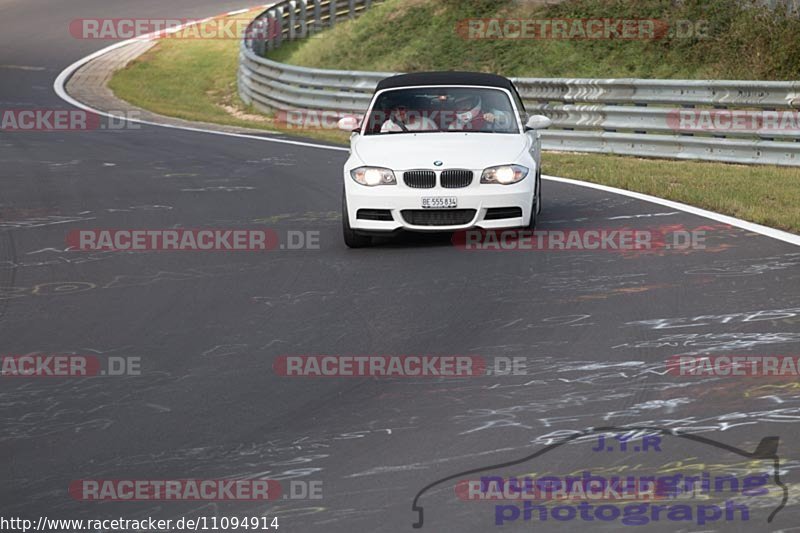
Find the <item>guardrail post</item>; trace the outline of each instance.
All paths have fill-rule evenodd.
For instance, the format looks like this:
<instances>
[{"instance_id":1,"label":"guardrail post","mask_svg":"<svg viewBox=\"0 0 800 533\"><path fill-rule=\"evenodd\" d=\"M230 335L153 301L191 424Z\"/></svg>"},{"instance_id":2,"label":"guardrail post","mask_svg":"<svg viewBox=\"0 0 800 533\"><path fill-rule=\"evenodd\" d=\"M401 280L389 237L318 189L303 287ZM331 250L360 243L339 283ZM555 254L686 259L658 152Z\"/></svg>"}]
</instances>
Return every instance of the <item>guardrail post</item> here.
<instances>
[{"instance_id":1,"label":"guardrail post","mask_svg":"<svg viewBox=\"0 0 800 533\"><path fill-rule=\"evenodd\" d=\"M329 9L329 26L332 27L336 24L336 15L338 7L338 3L337 0L330 0Z\"/></svg>"},{"instance_id":2,"label":"guardrail post","mask_svg":"<svg viewBox=\"0 0 800 533\"><path fill-rule=\"evenodd\" d=\"M298 7L300 10L299 14L300 16L300 39L305 39L308 35L308 0L298 0Z\"/></svg>"},{"instance_id":3,"label":"guardrail post","mask_svg":"<svg viewBox=\"0 0 800 533\"><path fill-rule=\"evenodd\" d=\"M248 29L249 35L246 36L246 45L250 47L257 55L264 55L266 42L268 36L265 32L265 18L262 17L253 22L253 23ZM268 23L266 27L268 29Z\"/></svg>"},{"instance_id":4,"label":"guardrail post","mask_svg":"<svg viewBox=\"0 0 800 533\"><path fill-rule=\"evenodd\" d=\"M249 24L245 30L243 37L245 46L251 49L255 49L257 44L258 31L259 23L261 20L260 18L254 20Z\"/></svg>"},{"instance_id":5,"label":"guardrail post","mask_svg":"<svg viewBox=\"0 0 800 533\"><path fill-rule=\"evenodd\" d=\"M299 18L300 29L299 38L306 38L308 35L308 27L307 4L307 0L298 0Z\"/></svg>"},{"instance_id":6,"label":"guardrail post","mask_svg":"<svg viewBox=\"0 0 800 533\"><path fill-rule=\"evenodd\" d=\"M275 26L275 35L273 40L273 44L274 48L278 48L282 44L283 38L283 23L284 13L282 7L277 7L275 13L276 13Z\"/></svg>"},{"instance_id":7,"label":"guardrail post","mask_svg":"<svg viewBox=\"0 0 800 533\"><path fill-rule=\"evenodd\" d=\"M351 19L355 18L356 2L356 0L349 0L349 18Z\"/></svg>"},{"instance_id":8,"label":"guardrail post","mask_svg":"<svg viewBox=\"0 0 800 533\"><path fill-rule=\"evenodd\" d=\"M275 19L274 15L269 11L264 19L266 22L266 27L259 31L266 32L261 38L265 45L266 51L272 50L275 47L273 42L275 27ZM263 53L258 55L264 55Z\"/></svg>"},{"instance_id":9,"label":"guardrail post","mask_svg":"<svg viewBox=\"0 0 800 533\"><path fill-rule=\"evenodd\" d=\"M295 40L296 36L296 32L295 28L296 24L296 2L293 0L288 3L289 15L289 27L288 40L291 41Z\"/></svg>"},{"instance_id":10,"label":"guardrail post","mask_svg":"<svg viewBox=\"0 0 800 533\"><path fill-rule=\"evenodd\" d=\"M320 30L322 25L321 20L322 15L321 12L321 0L312 0L314 5L313 20L314 21L310 30L315 33Z\"/></svg>"}]
</instances>

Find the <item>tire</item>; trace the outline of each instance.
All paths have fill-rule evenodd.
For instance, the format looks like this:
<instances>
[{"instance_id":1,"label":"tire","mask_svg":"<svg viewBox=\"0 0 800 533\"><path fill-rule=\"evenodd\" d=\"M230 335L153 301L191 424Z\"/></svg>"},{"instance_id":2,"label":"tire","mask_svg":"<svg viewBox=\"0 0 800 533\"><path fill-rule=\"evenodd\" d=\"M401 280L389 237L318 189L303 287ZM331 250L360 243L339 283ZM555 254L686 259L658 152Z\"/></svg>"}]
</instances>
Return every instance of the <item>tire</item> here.
<instances>
[{"instance_id":1,"label":"tire","mask_svg":"<svg viewBox=\"0 0 800 533\"><path fill-rule=\"evenodd\" d=\"M343 238L347 247L352 248L361 248L370 246L372 243L372 237L358 234L350 227L345 193L343 190L342 197L342 216Z\"/></svg>"},{"instance_id":2,"label":"tire","mask_svg":"<svg viewBox=\"0 0 800 533\"><path fill-rule=\"evenodd\" d=\"M537 215L540 215L542 211L542 177L541 169L539 169L537 177Z\"/></svg>"},{"instance_id":3,"label":"tire","mask_svg":"<svg viewBox=\"0 0 800 533\"><path fill-rule=\"evenodd\" d=\"M541 211L541 179L539 174L537 174L536 187L536 193L533 198L532 202L531 213L530 219L526 229L530 230L534 230L538 220L538 216Z\"/></svg>"}]
</instances>

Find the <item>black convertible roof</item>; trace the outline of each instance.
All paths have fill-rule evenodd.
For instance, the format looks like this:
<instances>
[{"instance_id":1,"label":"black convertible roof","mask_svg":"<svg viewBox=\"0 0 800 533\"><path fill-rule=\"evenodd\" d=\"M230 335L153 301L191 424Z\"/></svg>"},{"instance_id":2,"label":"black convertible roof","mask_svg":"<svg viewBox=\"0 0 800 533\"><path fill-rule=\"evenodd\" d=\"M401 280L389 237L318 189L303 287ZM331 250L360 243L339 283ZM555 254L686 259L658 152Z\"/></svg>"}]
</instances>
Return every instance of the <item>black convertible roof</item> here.
<instances>
[{"instance_id":1,"label":"black convertible roof","mask_svg":"<svg viewBox=\"0 0 800 533\"><path fill-rule=\"evenodd\" d=\"M513 90L513 83L506 78L498 75L484 73L466 72L420 72L395 76L382 80L378 85L376 90L380 90L414 86L443 85L465 85L494 87Z\"/></svg>"}]
</instances>

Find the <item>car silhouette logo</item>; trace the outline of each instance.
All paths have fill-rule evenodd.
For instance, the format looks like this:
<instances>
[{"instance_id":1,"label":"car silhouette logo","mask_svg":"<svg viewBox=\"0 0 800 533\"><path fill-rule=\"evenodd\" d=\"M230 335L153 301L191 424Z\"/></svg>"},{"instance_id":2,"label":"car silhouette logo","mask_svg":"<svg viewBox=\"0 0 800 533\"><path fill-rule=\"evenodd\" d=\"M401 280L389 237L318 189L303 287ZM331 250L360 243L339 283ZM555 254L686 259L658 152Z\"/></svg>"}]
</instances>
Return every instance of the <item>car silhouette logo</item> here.
<instances>
[{"instance_id":1,"label":"car silhouette logo","mask_svg":"<svg viewBox=\"0 0 800 533\"><path fill-rule=\"evenodd\" d=\"M648 431L664 436L670 436L717 448L750 459L770 460L773 464L771 476L774 484L782 489L782 499L776 508L772 510L767 519L768 524L772 522L775 517L787 504L789 495L789 490L787 485L781 481L780 474L781 470L780 461L777 451L779 446L780 438L776 436L765 437L760 440L753 452L739 448L701 436L680 432L671 428L663 428L648 426L607 426L589 428L583 431L576 431L573 435L562 438L556 442L542 448L532 454L522 458L495 465L475 468L439 479L429 484L417 492L412 502L412 512L416 513L417 520L411 524L414 529L422 529L424 524L424 508L421 504L421 497L432 489L448 481L459 480L465 476L487 471L519 465L534 460L579 438L584 436L606 432L639 431Z\"/></svg>"}]
</instances>

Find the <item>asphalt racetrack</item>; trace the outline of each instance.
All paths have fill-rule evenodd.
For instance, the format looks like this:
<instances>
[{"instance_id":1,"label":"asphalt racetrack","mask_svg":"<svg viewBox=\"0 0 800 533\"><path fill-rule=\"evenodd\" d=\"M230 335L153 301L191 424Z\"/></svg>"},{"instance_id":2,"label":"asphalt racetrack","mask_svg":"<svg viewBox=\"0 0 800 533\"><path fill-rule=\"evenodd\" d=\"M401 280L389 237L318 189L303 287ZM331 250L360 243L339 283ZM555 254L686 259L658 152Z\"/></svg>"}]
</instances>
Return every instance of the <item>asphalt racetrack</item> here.
<instances>
[{"instance_id":1,"label":"asphalt racetrack","mask_svg":"<svg viewBox=\"0 0 800 533\"><path fill-rule=\"evenodd\" d=\"M340 224L341 169L347 152L142 125L113 131L0 132L0 354L80 354L141 360L141 375L76 378L0 378L0 513L3 517L85 519L120 518L279 517L281 532L408 532L419 518L411 503L423 488L444 478L521 459L578 431L607 426L648 427L691 433L751 453L764 437L779 437L780 485L769 477L770 493L744 497L751 516L709 521L662 516L634 529L652 531L796 531L800 518L794 487L800 438L800 390L796 378L671 376L665 361L673 355L800 355L800 251L796 246L667 207L608 192L547 180L540 230L616 229L701 231L705 236L705 248L630 253L606 250L564 251L462 251L447 236L404 236L368 249L348 250L342 242ZM53 91L53 80L69 64L111 43L72 38L67 27L79 17L203 17L248 5L239 1L0 0L0 108L70 109ZM758 461L723 448L663 434L659 451L592 451L596 438L575 440L518 466L490 471L497 475L634 472L641 469L678 474L722 472L741 476ZM280 235L318 235L319 246L263 252L67 252L66 235L77 228L270 228ZM460 378L294 378L277 375L272 364L280 355L476 355L490 363L524 357L525 371ZM82 501L68 490L75 481L90 480L272 479L281 482L285 496L275 501ZM452 479L422 493L426 531L441 532L621 530L614 521L528 520L490 502L468 502L455 496ZM302 494L310 486L321 487L321 499Z\"/></svg>"}]
</instances>

